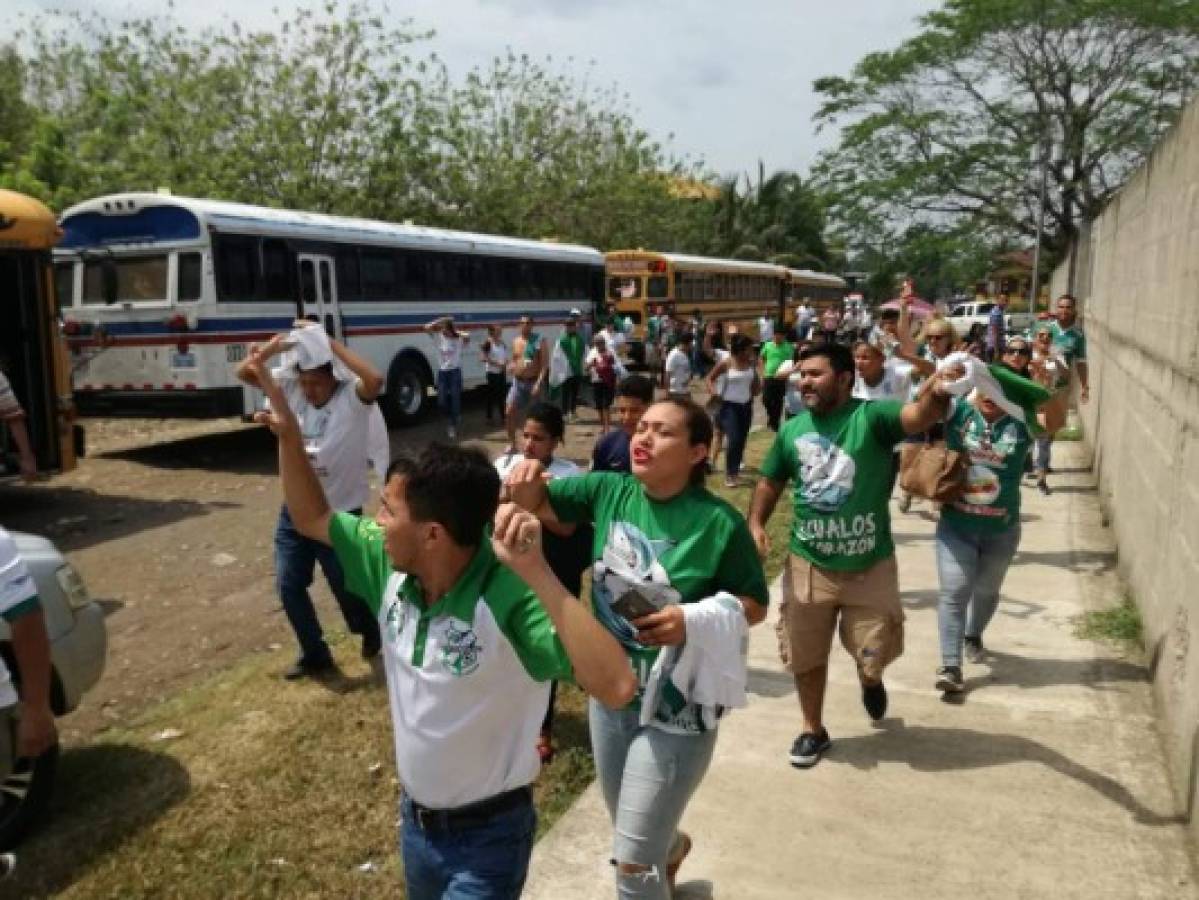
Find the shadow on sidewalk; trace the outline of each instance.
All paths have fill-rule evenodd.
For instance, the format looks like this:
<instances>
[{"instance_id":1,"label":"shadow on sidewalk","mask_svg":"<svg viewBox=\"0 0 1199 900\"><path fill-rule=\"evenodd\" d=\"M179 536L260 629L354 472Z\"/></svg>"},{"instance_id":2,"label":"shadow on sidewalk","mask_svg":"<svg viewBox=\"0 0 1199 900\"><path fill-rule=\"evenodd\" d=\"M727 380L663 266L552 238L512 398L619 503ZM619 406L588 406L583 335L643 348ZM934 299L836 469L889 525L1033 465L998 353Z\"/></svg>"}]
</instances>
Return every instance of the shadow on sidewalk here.
<instances>
[{"instance_id":1,"label":"shadow on sidewalk","mask_svg":"<svg viewBox=\"0 0 1199 900\"><path fill-rule=\"evenodd\" d=\"M1042 552L1034 551L1018 550L1012 564L1016 566L1028 564L1042 565L1053 568L1067 568L1074 572L1090 574L1101 574L1114 570L1117 564L1117 555L1115 551L1105 551L1071 549L1067 550Z\"/></svg>"},{"instance_id":2,"label":"shadow on sidewalk","mask_svg":"<svg viewBox=\"0 0 1199 900\"><path fill-rule=\"evenodd\" d=\"M1031 762L1038 763L1061 775L1078 781L1129 812L1139 824L1154 826L1185 824L1187 816L1179 813L1163 814L1148 808L1117 780L1080 764L1041 743L1019 736L980 732L967 729L920 726L907 727L902 719L887 719L877 733L835 740L832 749L826 758L828 763L845 763L861 770L872 770L882 763L899 763L921 772L956 771Z\"/></svg>"},{"instance_id":3,"label":"shadow on sidewalk","mask_svg":"<svg viewBox=\"0 0 1199 900\"><path fill-rule=\"evenodd\" d=\"M967 690L963 697L968 697L970 689L992 685L1009 685L1026 689L1032 689L1060 685L1075 685L1099 691L1111 690L1117 682L1149 682L1149 673L1143 666L1119 659L1060 659L1029 657L997 652L989 648L985 651L989 657L990 671L987 675L967 678Z\"/></svg>"}]
</instances>

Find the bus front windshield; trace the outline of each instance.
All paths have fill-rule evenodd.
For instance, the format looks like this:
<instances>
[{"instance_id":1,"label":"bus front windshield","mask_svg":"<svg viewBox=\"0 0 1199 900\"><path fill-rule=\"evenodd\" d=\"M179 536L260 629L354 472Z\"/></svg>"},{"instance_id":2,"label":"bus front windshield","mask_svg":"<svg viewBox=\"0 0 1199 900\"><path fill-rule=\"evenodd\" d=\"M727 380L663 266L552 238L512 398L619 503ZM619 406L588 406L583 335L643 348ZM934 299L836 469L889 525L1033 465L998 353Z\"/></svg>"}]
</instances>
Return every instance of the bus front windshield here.
<instances>
[{"instance_id":1,"label":"bus front windshield","mask_svg":"<svg viewBox=\"0 0 1199 900\"><path fill-rule=\"evenodd\" d=\"M168 254L157 254L114 258L111 263L115 265L117 277L116 302L151 303L163 303L168 301ZM104 267L109 261L88 260L84 267L82 303L86 305L103 305L106 301L104 294Z\"/></svg>"},{"instance_id":2,"label":"bus front windshield","mask_svg":"<svg viewBox=\"0 0 1199 900\"><path fill-rule=\"evenodd\" d=\"M615 276L609 278L608 291L608 298L615 301L624 300L633 300L641 298L641 277Z\"/></svg>"}]
</instances>

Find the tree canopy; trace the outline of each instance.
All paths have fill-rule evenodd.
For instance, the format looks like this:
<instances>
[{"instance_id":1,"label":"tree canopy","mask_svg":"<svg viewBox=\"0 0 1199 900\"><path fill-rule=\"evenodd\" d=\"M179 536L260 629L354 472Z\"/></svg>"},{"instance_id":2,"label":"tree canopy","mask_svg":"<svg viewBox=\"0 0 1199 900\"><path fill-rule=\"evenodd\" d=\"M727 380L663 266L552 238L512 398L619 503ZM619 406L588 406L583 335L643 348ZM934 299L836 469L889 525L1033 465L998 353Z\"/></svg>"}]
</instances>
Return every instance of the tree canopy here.
<instances>
[{"instance_id":1,"label":"tree canopy","mask_svg":"<svg viewBox=\"0 0 1199 900\"><path fill-rule=\"evenodd\" d=\"M840 145L821 156L818 180L831 192L836 220L846 233L901 232L914 223L940 228L974 227L983 241L1035 235L1040 188L1040 156L1044 151L1048 183L1045 244L1051 257L1066 250L1082 222L1095 216L1171 125L1199 82L1199 5L1192 0L948 0L942 8L922 17L923 31L894 50L866 55L846 78L824 77L814 85L824 99L816 121L841 127Z\"/></svg>"},{"instance_id":2,"label":"tree canopy","mask_svg":"<svg viewBox=\"0 0 1199 900\"><path fill-rule=\"evenodd\" d=\"M168 188L175 193L532 237L578 241L602 247L634 246L703 253L711 244L712 199L686 199L675 189L678 180L706 180L701 164L671 155L633 120L626 96L557 71L555 62L511 53L455 79L431 49L431 36L407 20L388 24L358 3L329 2L317 9L303 9L267 30L246 30L234 23L196 33L159 17L114 22L95 16L46 16L30 26L16 45L0 49L0 184L36 195L58 209L107 192Z\"/></svg>"}]
</instances>

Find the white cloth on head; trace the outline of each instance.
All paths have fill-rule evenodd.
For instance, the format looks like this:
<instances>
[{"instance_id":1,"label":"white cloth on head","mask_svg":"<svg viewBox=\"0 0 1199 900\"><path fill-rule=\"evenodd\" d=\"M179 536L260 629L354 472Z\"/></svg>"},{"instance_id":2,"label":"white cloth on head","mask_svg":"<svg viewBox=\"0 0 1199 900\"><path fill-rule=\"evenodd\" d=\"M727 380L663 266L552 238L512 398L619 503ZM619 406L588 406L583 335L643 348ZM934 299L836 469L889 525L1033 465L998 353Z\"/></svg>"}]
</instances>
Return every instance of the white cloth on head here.
<instances>
[{"instance_id":1,"label":"white cloth on head","mask_svg":"<svg viewBox=\"0 0 1199 900\"><path fill-rule=\"evenodd\" d=\"M1025 409L1006 397L999 383L991 373L986 363L970 354L962 351L957 351L948 355L937 363L937 371L957 365L964 368L966 374L954 382L944 385L946 391L955 396L964 396L972 390L976 390L1018 421L1026 422Z\"/></svg>"},{"instance_id":2,"label":"white cloth on head","mask_svg":"<svg viewBox=\"0 0 1199 900\"><path fill-rule=\"evenodd\" d=\"M741 601L730 593L722 591L699 601L682 605L686 629L686 638L683 644L665 647L659 654L649 675L641 705L640 725L650 724L667 676L687 701L700 705L705 728L715 728L721 710L746 706L748 627Z\"/></svg>"},{"instance_id":3,"label":"white cloth on head","mask_svg":"<svg viewBox=\"0 0 1199 900\"><path fill-rule=\"evenodd\" d=\"M271 371L273 376L278 381L297 378L300 372L315 369L332 362L334 377L339 381L356 381L356 377L348 367L333 354L327 334L323 326L317 322L309 325L295 328L289 333L288 342L291 346L280 355L279 366Z\"/></svg>"}]
</instances>

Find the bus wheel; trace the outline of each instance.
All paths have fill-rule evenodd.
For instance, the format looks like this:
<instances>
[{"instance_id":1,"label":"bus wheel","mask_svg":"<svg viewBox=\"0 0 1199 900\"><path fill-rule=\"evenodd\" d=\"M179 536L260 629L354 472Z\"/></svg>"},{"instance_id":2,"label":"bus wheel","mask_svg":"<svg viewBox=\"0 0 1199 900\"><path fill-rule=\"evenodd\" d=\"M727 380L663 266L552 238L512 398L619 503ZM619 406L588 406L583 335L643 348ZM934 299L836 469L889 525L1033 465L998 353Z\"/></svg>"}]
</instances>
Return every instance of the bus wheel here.
<instances>
[{"instance_id":1,"label":"bus wheel","mask_svg":"<svg viewBox=\"0 0 1199 900\"><path fill-rule=\"evenodd\" d=\"M388 373L386 393L380 398L381 407L391 425L395 426L412 424L418 420L424 412L428 398L428 389L431 382L426 368L417 361L406 357L398 357L392 363Z\"/></svg>"}]
</instances>

